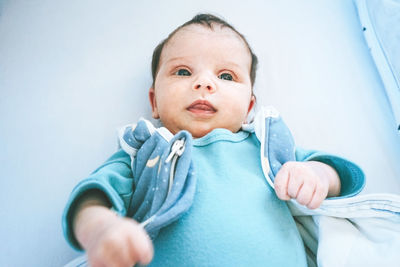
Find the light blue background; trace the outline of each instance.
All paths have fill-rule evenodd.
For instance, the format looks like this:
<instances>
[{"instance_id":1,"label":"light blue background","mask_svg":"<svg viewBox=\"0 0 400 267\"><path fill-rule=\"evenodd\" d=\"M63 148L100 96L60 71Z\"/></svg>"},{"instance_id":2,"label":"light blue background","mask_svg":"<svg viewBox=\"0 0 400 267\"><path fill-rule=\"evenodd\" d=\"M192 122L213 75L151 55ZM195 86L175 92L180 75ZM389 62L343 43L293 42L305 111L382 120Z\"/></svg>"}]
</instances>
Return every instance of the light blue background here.
<instances>
[{"instance_id":1,"label":"light blue background","mask_svg":"<svg viewBox=\"0 0 400 267\"><path fill-rule=\"evenodd\" d=\"M200 11L209 11L223 16L247 37L260 61L256 87L257 103L274 105L281 113L292 130L298 145L333 152L357 162L365 171L368 180L365 192L400 192L400 139L393 126L393 119L380 79L365 42L354 4L350 0L310 1L218 1L208 0L191 3L187 1L99 1L3 0L0 4L0 244L0 266L61 266L78 255L64 241L61 230L61 214L67 198L74 185L98 166L117 148L116 129L122 125L150 115L147 99L147 91L150 84L150 63L152 50L168 33Z\"/></svg>"}]
</instances>

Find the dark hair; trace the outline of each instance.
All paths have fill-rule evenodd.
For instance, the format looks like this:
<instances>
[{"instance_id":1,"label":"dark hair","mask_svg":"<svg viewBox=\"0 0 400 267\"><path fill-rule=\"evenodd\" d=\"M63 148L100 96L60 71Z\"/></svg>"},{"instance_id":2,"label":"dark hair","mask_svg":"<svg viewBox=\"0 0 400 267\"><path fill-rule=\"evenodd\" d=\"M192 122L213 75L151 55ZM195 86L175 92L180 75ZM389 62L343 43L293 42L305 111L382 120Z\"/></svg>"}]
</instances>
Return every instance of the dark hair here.
<instances>
[{"instance_id":1,"label":"dark hair","mask_svg":"<svg viewBox=\"0 0 400 267\"><path fill-rule=\"evenodd\" d=\"M250 73L251 85L253 86L255 81L257 65L258 61L257 56L253 52L244 36L240 33L231 25L222 19L216 16L209 14L198 14L190 20L183 24L177 28L165 39L154 49L152 59L152 67L151 65L152 70L153 86L154 86L157 73L158 73L159 63L162 51L166 43L174 36L176 32L185 27L193 24L197 24L206 26L212 29L214 24L220 25L223 27L228 27L237 34L238 34L245 43L251 55L251 64Z\"/></svg>"}]
</instances>

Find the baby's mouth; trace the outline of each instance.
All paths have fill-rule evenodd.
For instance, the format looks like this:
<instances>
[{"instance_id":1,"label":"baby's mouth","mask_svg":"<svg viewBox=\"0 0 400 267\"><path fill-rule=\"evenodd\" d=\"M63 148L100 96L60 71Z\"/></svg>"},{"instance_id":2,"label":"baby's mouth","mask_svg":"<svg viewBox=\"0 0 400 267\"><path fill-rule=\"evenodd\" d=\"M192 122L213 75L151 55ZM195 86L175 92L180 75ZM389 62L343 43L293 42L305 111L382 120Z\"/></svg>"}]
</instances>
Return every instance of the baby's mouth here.
<instances>
[{"instance_id":1,"label":"baby's mouth","mask_svg":"<svg viewBox=\"0 0 400 267\"><path fill-rule=\"evenodd\" d=\"M217 111L212 105L212 104L205 100L198 100L194 102L186 109L189 111L193 113L200 114L212 114L216 112Z\"/></svg>"}]
</instances>

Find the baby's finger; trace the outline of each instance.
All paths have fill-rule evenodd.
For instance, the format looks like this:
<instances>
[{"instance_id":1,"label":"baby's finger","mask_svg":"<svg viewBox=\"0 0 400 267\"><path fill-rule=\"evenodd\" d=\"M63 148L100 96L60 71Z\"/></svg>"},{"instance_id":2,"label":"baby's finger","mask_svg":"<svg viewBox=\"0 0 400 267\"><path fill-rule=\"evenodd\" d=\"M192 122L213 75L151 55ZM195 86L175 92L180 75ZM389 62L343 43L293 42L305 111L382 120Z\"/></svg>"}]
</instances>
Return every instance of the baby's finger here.
<instances>
[{"instance_id":1,"label":"baby's finger","mask_svg":"<svg viewBox=\"0 0 400 267\"><path fill-rule=\"evenodd\" d=\"M88 251L88 259L91 267L113 267L128 266L129 262L128 251L126 250L126 246L124 246L124 240L117 235L113 234L112 237L108 237L104 240L102 245L97 249L93 251ZM118 245L122 244L122 246Z\"/></svg>"},{"instance_id":2,"label":"baby's finger","mask_svg":"<svg viewBox=\"0 0 400 267\"><path fill-rule=\"evenodd\" d=\"M314 193L316 189L316 185L313 179L303 179L304 182L299 191L296 197L296 200L299 204L304 205L308 205L311 201L313 198Z\"/></svg>"},{"instance_id":3,"label":"baby's finger","mask_svg":"<svg viewBox=\"0 0 400 267\"><path fill-rule=\"evenodd\" d=\"M131 233L132 237L130 240L130 247L132 259L135 262L139 262L142 264L149 264L153 257L153 246L151 241L145 230L140 226L138 224L131 230L133 230Z\"/></svg>"},{"instance_id":4,"label":"baby's finger","mask_svg":"<svg viewBox=\"0 0 400 267\"><path fill-rule=\"evenodd\" d=\"M304 181L304 177L302 176L289 175L288 188L288 195L292 198L297 198L298 195L301 188L302 188Z\"/></svg>"},{"instance_id":5,"label":"baby's finger","mask_svg":"<svg viewBox=\"0 0 400 267\"><path fill-rule=\"evenodd\" d=\"M314 209L318 208L326 197L328 192L327 191L324 187L317 183L315 192L311 200L308 204L307 207L310 209Z\"/></svg>"},{"instance_id":6,"label":"baby's finger","mask_svg":"<svg viewBox=\"0 0 400 267\"><path fill-rule=\"evenodd\" d=\"M279 199L284 200L289 200L290 198L288 194L287 195L287 191L289 176L289 172L286 170L287 169L282 167L278 172L275 178L274 184L275 190L276 193Z\"/></svg>"}]
</instances>

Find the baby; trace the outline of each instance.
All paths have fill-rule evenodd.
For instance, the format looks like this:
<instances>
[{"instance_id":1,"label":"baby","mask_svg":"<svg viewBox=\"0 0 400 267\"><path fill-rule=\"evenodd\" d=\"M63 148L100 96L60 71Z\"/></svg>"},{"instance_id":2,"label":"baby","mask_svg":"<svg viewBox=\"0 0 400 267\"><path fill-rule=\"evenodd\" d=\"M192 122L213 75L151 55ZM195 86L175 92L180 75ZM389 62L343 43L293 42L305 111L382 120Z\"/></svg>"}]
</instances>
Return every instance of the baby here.
<instances>
[{"instance_id":1,"label":"baby","mask_svg":"<svg viewBox=\"0 0 400 267\"><path fill-rule=\"evenodd\" d=\"M153 242L139 223L131 218L119 216L111 209L114 205L106 191L110 190L122 199L123 204L132 194L132 173L129 156L120 150L91 176L92 180L108 180L106 184L93 190L81 190L80 196L70 200L64 220L64 225L68 231L67 238L73 246L86 251L90 266L132 266L137 263L158 266L223 266L227 265L274 266L307 266L305 251L294 221L286 204L286 200L293 199L311 209L318 208L325 198L340 195L342 174L334 164L326 164L329 160L313 160L312 152L296 150L297 160L284 163L275 178L274 191L266 185L259 161L259 142L253 133L243 131L242 126L256 103L252 88L255 80L257 59L243 35L222 19L208 14L200 14L176 29L154 50L152 63L153 81L149 94L153 118L159 119L172 135L186 129L193 137L192 156L197 178L196 192L192 206L179 220L162 229Z\"/></svg>"}]
</instances>

